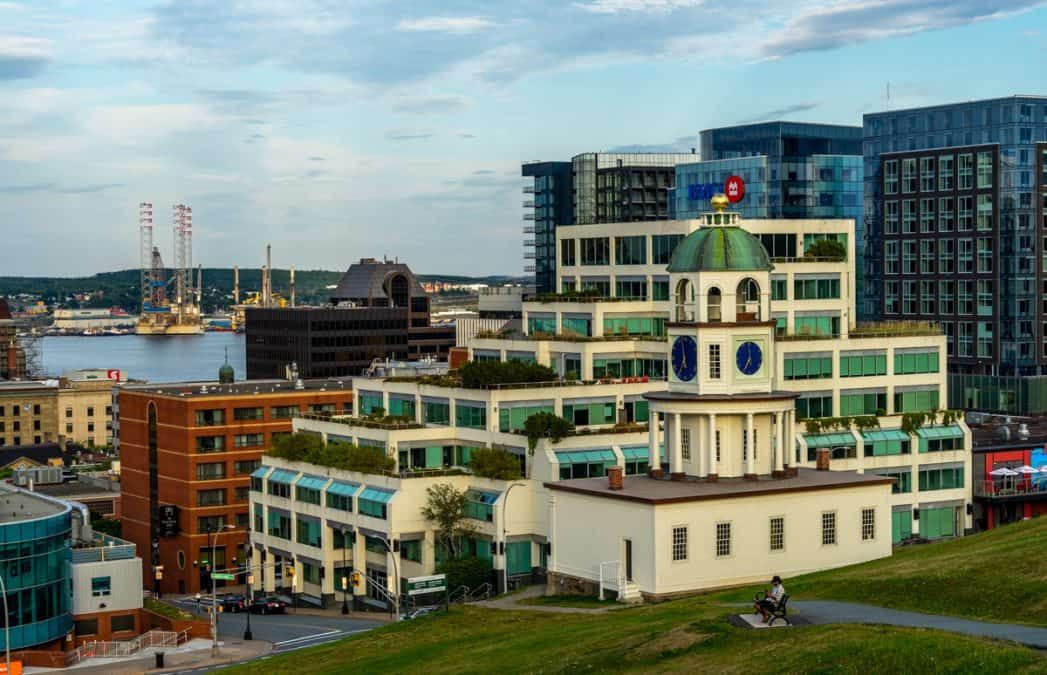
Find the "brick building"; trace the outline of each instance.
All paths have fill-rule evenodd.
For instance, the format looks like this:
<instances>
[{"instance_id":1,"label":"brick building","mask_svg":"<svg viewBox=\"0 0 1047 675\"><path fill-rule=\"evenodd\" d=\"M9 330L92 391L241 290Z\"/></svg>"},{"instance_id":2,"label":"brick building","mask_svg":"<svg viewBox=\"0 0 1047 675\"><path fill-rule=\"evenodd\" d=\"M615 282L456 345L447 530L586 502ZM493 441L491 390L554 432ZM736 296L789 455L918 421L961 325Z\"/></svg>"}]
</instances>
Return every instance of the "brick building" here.
<instances>
[{"instance_id":1,"label":"brick building","mask_svg":"<svg viewBox=\"0 0 1047 675\"><path fill-rule=\"evenodd\" d=\"M207 571L211 556L209 532L218 531L213 563L220 569L243 563L249 528L248 501L250 474L258 467L263 449L269 446L274 436L292 431L291 417L300 412L333 412L352 408L351 386L337 380L309 380L297 383L285 380L257 380L234 383L203 382L125 386L119 391L118 412L122 468L123 536L137 545L145 562L143 573L145 585L167 593L193 593L209 587ZM155 580L156 566L162 565L162 581Z\"/></svg>"}]
</instances>

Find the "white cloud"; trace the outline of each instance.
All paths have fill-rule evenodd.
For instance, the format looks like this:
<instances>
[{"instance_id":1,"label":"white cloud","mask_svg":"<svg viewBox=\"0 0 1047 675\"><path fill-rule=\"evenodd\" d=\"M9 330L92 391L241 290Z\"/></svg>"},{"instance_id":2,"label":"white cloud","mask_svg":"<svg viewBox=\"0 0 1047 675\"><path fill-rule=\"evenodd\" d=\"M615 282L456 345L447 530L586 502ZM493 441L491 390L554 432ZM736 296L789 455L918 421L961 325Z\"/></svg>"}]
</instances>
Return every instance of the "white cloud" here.
<instances>
[{"instance_id":1,"label":"white cloud","mask_svg":"<svg viewBox=\"0 0 1047 675\"><path fill-rule=\"evenodd\" d=\"M578 7L586 11L598 14L612 14L628 12L667 12L682 8L696 7L705 4L705 0L593 0L589 2L577 3Z\"/></svg>"},{"instance_id":2,"label":"white cloud","mask_svg":"<svg viewBox=\"0 0 1047 675\"><path fill-rule=\"evenodd\" d=\"M396 27L399 31L426 32L438 32L456 34L465 34L477 32L495 26L495 22L479 17L448 17L434 16L408 20L401 20Z\"/></svg>"}]
</instances>

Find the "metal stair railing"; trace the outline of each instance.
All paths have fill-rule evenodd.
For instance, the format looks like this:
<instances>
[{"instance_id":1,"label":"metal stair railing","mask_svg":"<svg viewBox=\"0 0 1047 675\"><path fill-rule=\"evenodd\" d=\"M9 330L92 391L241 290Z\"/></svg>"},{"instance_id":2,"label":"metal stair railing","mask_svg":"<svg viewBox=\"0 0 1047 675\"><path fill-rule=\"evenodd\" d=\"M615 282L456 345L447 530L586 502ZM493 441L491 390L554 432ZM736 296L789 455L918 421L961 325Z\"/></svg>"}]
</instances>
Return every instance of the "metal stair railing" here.
<instances>
[{"instance_id":1,"label":"metal stair railing","mask_svg":"<svg viewBox=\"0 0 1047 675\"><path fill-rule=\"evenodd\" d=\"M482 600L486 600L490 598L493 592L493 587L491 583L487 582L470 591L465 602L472 602Z\"/></svg>"}]
</instances>

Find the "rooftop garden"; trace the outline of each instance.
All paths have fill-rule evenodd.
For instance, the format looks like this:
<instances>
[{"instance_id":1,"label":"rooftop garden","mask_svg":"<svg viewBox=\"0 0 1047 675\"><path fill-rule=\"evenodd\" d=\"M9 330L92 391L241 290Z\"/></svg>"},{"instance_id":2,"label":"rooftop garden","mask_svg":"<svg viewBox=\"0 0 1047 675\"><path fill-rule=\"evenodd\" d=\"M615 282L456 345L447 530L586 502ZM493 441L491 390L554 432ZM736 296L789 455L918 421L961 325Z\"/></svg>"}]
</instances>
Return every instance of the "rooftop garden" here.
<instances>
[{"instance_id":1,"label":"rooftop garden","mask_svg":"<svg viewBox=\"0 0 1047 675\"><path fill-rule=\"evenodd\" d=\"M289 461L301 462L350 471L356 471L364 473L389 473L395 468L395 460L387 456L382 448L362 447L340 441L333 441L325 444L322 438L309 434L295 433L273 439L272 447L264 454Z\"/></svg>"},{"instance_id":2,"label":"rooftop garden","mask_svg":"<svg viewBox=\"0 0 1047 675\"><path fill-rule=\"evenodd\" d=\"M404 416L386 415L383 408L376 408L371 414L360 417L355 417L349 413L336 415L325 413L298 413L296 417L336 423L367 428L384 429L391 430L424 428L423 424L418 423L412 418Z\"/></svg>"},{"instance_id":3,"label":"rooftop garden","mask_svg":"<svg viewBox=\"0 0 1047 675\"><path fill-rule=\"evenodd\" d=\"M490 339L528 341L556 341L581 343L588 342L607 342L634 341L639 340L644 341L667 342L667 336L637 335L618 334L599 336L587 336L571 331L560 333L534 332L528 335L511 329L500 331L479 331L476 337L480 339Z\"/></svg>"}]
</instances>

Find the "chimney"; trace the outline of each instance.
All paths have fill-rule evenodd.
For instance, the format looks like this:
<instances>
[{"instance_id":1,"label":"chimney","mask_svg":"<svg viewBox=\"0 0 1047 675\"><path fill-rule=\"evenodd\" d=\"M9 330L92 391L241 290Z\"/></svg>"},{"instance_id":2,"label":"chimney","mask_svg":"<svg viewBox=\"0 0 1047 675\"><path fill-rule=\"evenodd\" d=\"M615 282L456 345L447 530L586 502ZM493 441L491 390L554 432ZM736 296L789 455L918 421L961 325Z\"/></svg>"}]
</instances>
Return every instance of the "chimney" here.
<instances>
[{"instance_id":1,"label":"chimney","mask_svg":"<svg viewBox=\"0 0 1047 675\"><path fill-rule=\"evenodd\" d=\"M816 452L816 469L820 471L828 471L830 468L830 457L831 450L828 448L818 448Z\"/></svg>"},{"instance_id":2,"label":"chimney","mask_svg":"<svg viewBox=\"0 0 1047 675\"><path fill-rule=\"evenodd\" d=\"M619 466L607 467L608 487L611 490L623 490L623 468Z\"/></svg>"}]
</instances>

